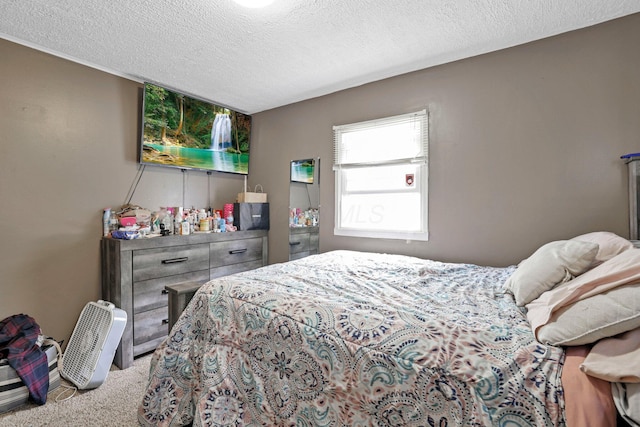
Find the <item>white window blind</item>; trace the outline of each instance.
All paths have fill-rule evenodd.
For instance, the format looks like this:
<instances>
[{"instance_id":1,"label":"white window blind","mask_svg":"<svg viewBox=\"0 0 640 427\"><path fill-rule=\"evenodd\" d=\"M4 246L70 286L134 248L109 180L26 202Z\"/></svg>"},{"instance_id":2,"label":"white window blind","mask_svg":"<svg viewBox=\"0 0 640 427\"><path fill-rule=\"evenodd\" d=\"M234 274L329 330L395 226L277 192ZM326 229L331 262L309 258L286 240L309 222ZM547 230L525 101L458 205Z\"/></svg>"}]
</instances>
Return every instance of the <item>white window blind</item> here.
<instances>
[{"instance_id":1,"label":"white window blind","mask_svg":"<svg viewBox=\"0 0 640 427\"><path fill-rule=\"evenodd\" d=\"M336 183L336 209L334 234L339 235L402 239L427 240L428 138L428 116L426 110L414 113L334 127L334 168Z\"/></svg>"}]
</instances>

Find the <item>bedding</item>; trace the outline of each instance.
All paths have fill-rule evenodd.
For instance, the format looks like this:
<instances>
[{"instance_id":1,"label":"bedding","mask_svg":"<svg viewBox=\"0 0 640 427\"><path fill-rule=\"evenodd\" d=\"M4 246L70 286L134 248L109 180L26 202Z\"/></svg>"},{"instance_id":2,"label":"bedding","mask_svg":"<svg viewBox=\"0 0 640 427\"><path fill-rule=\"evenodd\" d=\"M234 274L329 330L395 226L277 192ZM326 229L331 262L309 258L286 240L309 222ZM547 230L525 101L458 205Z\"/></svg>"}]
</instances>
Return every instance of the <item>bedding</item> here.
<instances>
[{"instance_id":1,"label":"bedding","mask_svg":"<svg viewBox=\"0 0 640 427\"><path fill-rule=\"evenodd\" d=\"M539 340L554 345L577 345L595 342L600 339L640 327L640 268L640 249L633 248L619 254L572 280L544 293L538 298L527 305L527 316Z\"/></svg>"},{"instance_id":2,"label":"bedding","mask_svg":"<svg viewBox=\"0 0 640 427\"><path fill-rule=\"evenodd\" d=\"M589 345L567 347L565 353L565 361L562 372L562 379L565 401L565 415L567 426L585 427L589 426L606 427L616 427L617 412L611 388L611 383L605 380L588 375L582 371L581 367L592 351ZM590 403L585 405L585 401Z\"/></svg>"},{"instance_id":3,"label":"bedding","mask_svg":"<svg viewBox=\"0 0 640 427\"><path fill-rule=\"evenodd\" d=\"M590 351L585 359L580 365L581 370L591 376L597 378L612 382L640 383L640 329L637 328L619 335L603 339L597 342Z\"/></svg>"},{"instance_id":4,"label":"bedding","mask_svg":"<svg viewBox=\"0 0 640 427\"><path fill-rule=\"evenodd\" d=\"M562 378L565 400L565 412L567 425L585 425L586 420L590 420L587 425L610 425L611 417L607 415L606 420L598 415L598 411L607 412L608 402L613 400L618 413L619 425L640 426L640 377L637 371L640 340L640 253L637 240L633 242L609 232L594 232L575 237L570 240L598 245L596 257L585 272L555 284L525 305L526 315L531 328L539 342L555 346L563 346L566 350ZM599 405L601 409L591 413L588 406L581 404L577 412L574 403L582 400L583 390L590 390L591 405ZM566 268L581 269L585 264L576 258L574 266L570 261ZM603 383L612 394L605 399L599 398ZM558 266L551 262L547 267L542 266L542 271L552 271ZM524 261L518 267L513 276L522 275L521 267ZM505 285L505 291L515 293L511 287ZM577 365L584 376L574 372Z\"/></svg>"},{"instance_id":5,"label":"bedding","mask_svg":"<svg viewBox=\"0 0 640 427\"><path fill-rule=\"evenodd\" d=\"M545 292L552 289L560 284L567 282L586 271L594 261L599 248L598 244L591 242L586 242L575 240L556 241L545 244L537 250L528 258L522 261L515 272L508 278L504 287L513 294L518 306L524 306L536 299Z\"/></svg>"},{"instance_id":6,"label":"bedding","mask_svg":"<svg viewBox=\"0 0 640 427\"><path fill-rule=\"evenodd\" d=\"M600 231L583 234L575 237L570 240L574 240L594 243L598 245L598 250L591 268L595 267L621 253L634 247L632 242L611 232Z\"/></svg>"},{"instance_id":7,"label":"bedding","mask_svg":"<svg viewBox=\"0 0 640 427\"><path fill-rule=\"evenodd\" d=\"M640 383L625 383L617 382L612 384L613 398L621 418L630 426L640 426Z\"/></svg>"},{"instance_id":8,"label":"bedding","mask_svg":"<svg viewBox=\"0 0 640 427\"><path fill-rule=\"evenodd\" d=\"M535 329L537 339L541 342L553 345L576 345L591 344L603 339L640 327L640 282L617 287L611 290L576 302L561 308L553 313L547 323Z\"/></svg>"},{"instance_id":9,"label":"bedding","mask_svg":"<svg viewBox=\"0 0 640 427\"><path fill-rule=\"evenodd\" d=\"M215 279L201 287L152 358L149 381L138 411L139 423L148 426L188 425L201 426L244 425L287 426L565 426L563 389L561 381L564 349L537 343L523 310L503 288L505 281L516 270L514 266L502 268L437 262L405 256L344 251L335 251Z\"/></svg>"}]
</instances>

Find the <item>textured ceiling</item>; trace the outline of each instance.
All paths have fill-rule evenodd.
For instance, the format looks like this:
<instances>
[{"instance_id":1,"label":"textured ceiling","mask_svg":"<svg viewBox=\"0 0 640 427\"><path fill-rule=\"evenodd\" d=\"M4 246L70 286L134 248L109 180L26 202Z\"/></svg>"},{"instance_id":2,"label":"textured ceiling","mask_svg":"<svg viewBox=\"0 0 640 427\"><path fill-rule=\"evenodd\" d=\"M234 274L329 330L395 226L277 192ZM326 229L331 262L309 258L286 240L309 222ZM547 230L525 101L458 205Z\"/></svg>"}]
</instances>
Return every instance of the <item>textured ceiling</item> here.
<instances>
[{"instance_id":1,"label":"textured ceiling","mask_svg":"<svg viewBox=\"0 0 640 427\"><path fill-rule=\"evenodd\" d=\"M229 0L3 0L0 4L0 37L137 81L151 81L248 113L254 113L404 73L520 44L595 24L640 11L640 0L279 0L264 9L247 9Z\"/></svg>"}]
</instances>

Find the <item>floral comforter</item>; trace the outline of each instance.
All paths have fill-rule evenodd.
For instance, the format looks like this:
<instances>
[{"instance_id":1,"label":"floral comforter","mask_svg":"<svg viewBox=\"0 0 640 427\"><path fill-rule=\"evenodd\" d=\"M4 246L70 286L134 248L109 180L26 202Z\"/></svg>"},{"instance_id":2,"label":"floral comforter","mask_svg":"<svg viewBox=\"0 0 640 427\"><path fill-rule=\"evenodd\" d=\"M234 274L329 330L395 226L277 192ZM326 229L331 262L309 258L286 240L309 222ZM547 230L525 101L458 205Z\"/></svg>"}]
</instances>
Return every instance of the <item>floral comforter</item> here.
<instances>
[{"instance_id":1,"label":"floral comforter","mask_svg":"<svg viewBox=\"0 0 640 427\"><path fill-rule=\"evenodd\" d=\"M525 316L501 287L515 267L499 268L435 262L406 256L342 251L334 251L213 280L199 290L164 342L153 355L148 386L139 407L138 418L141 425L250 426L540 426L564 425L562 389L560 379L564 350L539 344L534 338Z\"/></svg>"}]
</instances>

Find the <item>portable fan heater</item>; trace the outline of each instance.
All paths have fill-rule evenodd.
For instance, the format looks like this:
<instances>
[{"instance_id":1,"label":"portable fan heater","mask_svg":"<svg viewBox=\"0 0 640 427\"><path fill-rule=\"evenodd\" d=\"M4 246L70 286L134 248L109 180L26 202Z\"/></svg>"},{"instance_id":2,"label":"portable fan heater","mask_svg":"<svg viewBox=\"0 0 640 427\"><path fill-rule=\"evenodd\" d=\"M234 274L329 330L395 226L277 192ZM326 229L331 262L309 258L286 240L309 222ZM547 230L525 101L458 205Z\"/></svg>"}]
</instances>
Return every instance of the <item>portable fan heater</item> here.
<instances>
[{"instance_id":1,"label":"portable fan heater","mask_svg":"<svg viewBox=\"0 0 640 427\"><path fill-rule=\"evenodd\" d=\"M83 308L63 356L61 375L74 384L79 389L90 389L98 387L103 383L107 376L114 358L115 352L123 333L127 320L127 315L125 311L116 307L110 302L100 300L96 302L90 302Z\"/></svg>"}]
</instances>

